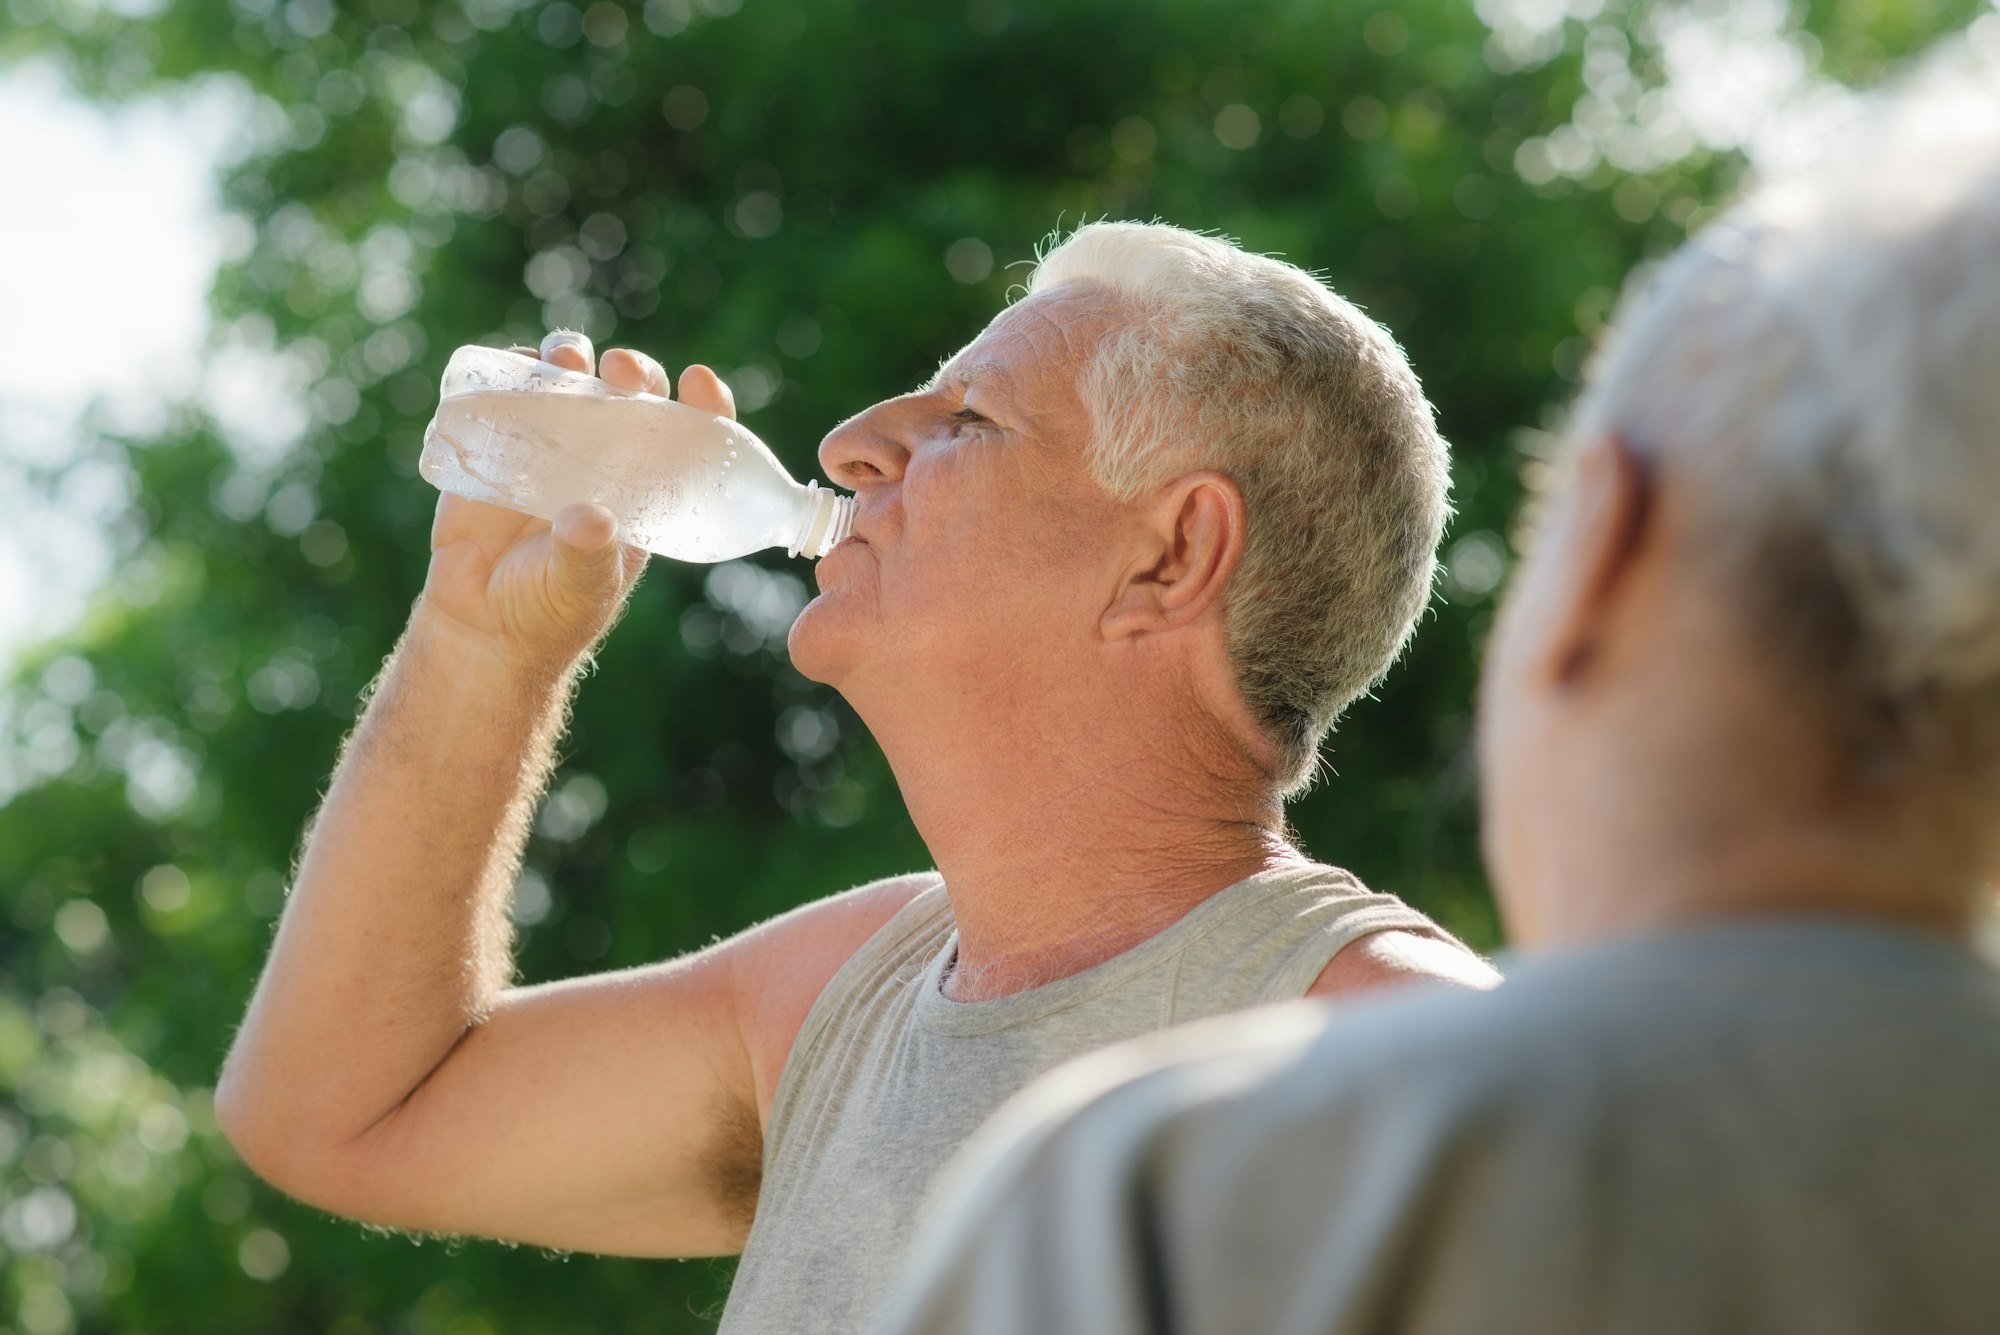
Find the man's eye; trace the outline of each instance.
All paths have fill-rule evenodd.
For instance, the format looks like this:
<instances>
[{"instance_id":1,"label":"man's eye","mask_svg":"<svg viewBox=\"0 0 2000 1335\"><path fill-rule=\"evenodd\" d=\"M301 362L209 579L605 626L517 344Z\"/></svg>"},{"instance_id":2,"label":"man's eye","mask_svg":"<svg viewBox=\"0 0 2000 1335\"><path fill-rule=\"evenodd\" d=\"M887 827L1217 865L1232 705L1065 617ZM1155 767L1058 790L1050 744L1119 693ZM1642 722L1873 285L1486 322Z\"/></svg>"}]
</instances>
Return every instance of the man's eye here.
<instances>
[{"instance_id":1,"label":"man's eye","mask_svg":"<svg viewBox=\"0 0 2000 1335\"><path fill-rule=\"evenodd\" d=\"M982 414L968 407L960 409L952 415L952 420L965 423L983 423L989 420Z\"/></svg>"}]
</instances>

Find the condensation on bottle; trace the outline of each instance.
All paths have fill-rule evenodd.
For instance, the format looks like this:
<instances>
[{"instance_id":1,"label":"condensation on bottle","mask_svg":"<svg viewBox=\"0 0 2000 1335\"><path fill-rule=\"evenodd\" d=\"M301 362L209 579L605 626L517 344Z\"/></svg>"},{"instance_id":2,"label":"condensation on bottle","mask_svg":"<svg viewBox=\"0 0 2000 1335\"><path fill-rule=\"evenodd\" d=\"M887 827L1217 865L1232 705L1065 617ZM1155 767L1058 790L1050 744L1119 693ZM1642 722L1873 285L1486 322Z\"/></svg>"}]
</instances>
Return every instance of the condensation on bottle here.
<instances>
[{"instance_id":1,"label":"condensation on bottle","mask_svg":"<svg viewBox=\"0 0 2000 1335\"><path fill-rule=\"evenodd\" d=\"M457 349L444 372L438 411L426 430L418 471L442 491L551 520L567 505L584 500L604 505L618 518L620 540L681 561L715 563L773 547L817 559L850 534L855 500L811 481L799 485L755 434L728 418L648 393L615 389L599 379L505 350L468 346Z\"/></svg>"}]
</instances>

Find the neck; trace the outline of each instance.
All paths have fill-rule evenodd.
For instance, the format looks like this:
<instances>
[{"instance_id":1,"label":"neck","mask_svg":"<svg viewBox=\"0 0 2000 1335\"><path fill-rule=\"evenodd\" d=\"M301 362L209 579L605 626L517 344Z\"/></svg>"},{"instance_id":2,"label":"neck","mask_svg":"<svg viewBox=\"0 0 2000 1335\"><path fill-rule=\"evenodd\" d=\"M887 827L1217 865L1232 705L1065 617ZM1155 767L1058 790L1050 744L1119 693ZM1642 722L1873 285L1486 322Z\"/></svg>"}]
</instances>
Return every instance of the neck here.
<instances>
[{"instance_id":1,"label":"neck","mask_svg":"<svg viewBox=\"0 0 2000 1335\"><path fill-rule=\"evenodd\" d=\"M1941 935L1969 945L1974 936L1983 879L1975 863L1938 822L1912 819L1909 811L1861 802L1811 806L1786 802L1777 784L1766 788L1763 806L1749 797L1745 786L1731 785L1731 793L1695 792L1678 804L1656 790L1620 809L1593 809L1587 801L1548 809L1566 811L1567 819L1549 823L1538 835L1537 873L1518 926L1525 945L1554 948L1674 928L1770 917L1837 917Z\"/></svg>"},{"instance_id":2,"label":"neck","mask_svg":"<svg viewBox=\"0 0 2000 1335\"><path fill-rule=\"evenodd\" d=\"M1524 884L1503 888L1524 945L1561 945L1668 928L1757 917L1831 916L1925 931L1970 943L1982 886L2000 849L1991 833L1991 796L1941 772L1867 778L1829 729L1826 709L1750 641L1726 599L1692 583L1655 596L1652 613L1628 612L1629 625L1560 699L1561 726L1546 726L1537 740L1535 798L1516 807L1529 822L1529 856L1518 865Z\"/></svg>"},{"instance_id":3,"label":"neck","mask_svg":"<svg viewBox=\"0 0 2000 1335\"><path fill-rule=\"evenodd\" d=\"M905 747L878 731L914 821L946 882L960 936L947 994L969 1002L1007 995L1086 970L1156 935L1217 891L1265 869L1303 858L1284 837L1282 805L1267 777L1188 736L1148 737L1113 727L1016 716L1002 734L975 738L964 729L926 728ZM938 747L939 736L955 737L962 745Z\"/></svg>"}]
</instances>

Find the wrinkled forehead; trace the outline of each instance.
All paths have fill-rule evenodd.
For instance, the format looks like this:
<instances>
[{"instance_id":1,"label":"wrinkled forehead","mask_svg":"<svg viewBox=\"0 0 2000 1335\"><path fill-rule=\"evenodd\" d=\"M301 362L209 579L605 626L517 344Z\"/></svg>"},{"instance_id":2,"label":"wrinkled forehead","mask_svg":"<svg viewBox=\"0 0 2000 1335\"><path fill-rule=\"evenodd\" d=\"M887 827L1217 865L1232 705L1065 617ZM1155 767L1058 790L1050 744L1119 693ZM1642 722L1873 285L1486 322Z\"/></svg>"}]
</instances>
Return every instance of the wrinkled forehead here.
<instances>
[{"instance_id":1,"label":"wrinkled forehead","mask_svg":"<svg viewBox=\"0 0 2000 1335\"><path fill-rule=\"evenodd\" d=\"M1118 299L1106 290L1091 284L1069 284L1034 294L1000 312L974 340L945 362L922 390L964 392L976 387L1039 398L1074 394L1075 382L1104 337L1128 316Z\"/></svg>"}]
</instances>

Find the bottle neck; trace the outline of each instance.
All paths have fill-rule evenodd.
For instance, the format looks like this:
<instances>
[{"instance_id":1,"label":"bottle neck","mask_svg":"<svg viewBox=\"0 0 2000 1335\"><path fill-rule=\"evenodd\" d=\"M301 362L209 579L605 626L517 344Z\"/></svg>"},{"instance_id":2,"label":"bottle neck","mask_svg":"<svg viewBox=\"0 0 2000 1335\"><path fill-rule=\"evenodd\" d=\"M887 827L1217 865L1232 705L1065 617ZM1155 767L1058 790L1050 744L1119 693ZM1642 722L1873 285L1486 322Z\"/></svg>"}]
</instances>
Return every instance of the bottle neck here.
<instances>
[{"instance_id":1,"label":"bottle neck","mask_svg":"<svg viewBox=\"0 0 2000 1335\"><path fill-rule=\"evenodd\" d=\"M819 559L851 533L855 503L854 497L839 495L830 488L821 489L816 480L805 484L801 507L801 524L798 534L788 549L788 555Z\"/></svg>"}]
</instances>

